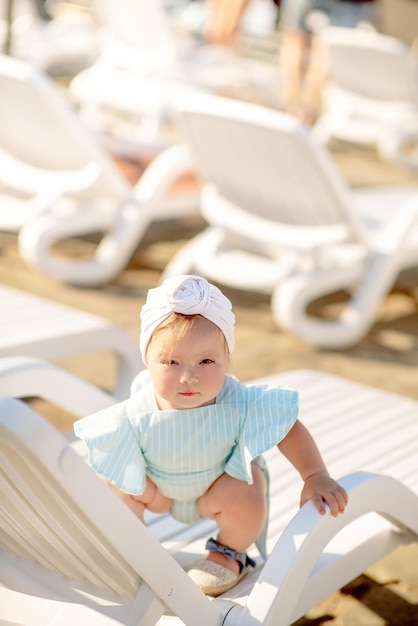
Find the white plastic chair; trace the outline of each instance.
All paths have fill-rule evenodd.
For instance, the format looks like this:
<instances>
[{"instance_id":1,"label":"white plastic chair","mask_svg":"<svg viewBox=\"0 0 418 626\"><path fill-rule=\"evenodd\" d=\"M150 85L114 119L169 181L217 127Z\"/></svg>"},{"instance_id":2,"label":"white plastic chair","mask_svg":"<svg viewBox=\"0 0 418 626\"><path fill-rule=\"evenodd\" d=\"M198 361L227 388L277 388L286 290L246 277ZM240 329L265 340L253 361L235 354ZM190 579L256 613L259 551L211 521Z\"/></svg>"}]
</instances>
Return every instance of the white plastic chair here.
<instances>
[{"instance_id":1,"label":"white plastic chair","mask_svg":"<svg viewBox=\"0 0 418 626\"><path fill-rule=\"evenodd\" d=\"M280 82L279 73L275 65L259 61L219 46L203 44L202 33L194 38L176 33L175 17L171 16L161 0L100 0L96 5L102 20L101 52L96 62L76 75L70 82L69 91L83 118L91 126L101 132L110 149L119 152L153 154L181 140L174 101L185 92L227 90L238 90L240 86L247 91L250 84L256 94L278 91ZM194 9L205 18L205 3L195 3Z\"/></svg>"},{"instance_id":2,"label":"white plastic chair","mask_svg":"<svg viewBox=\"0 0 418 626\"><path fill-rule=\"evenodd\" d=\"M45 3L41 16L34 0L12 0L1 3L0 26L0 49L5 53L10 54L14 57L34 63L48 73L62 77L74 75L94 62L99 52L99 39L97 33L95 15L89 10L88 3L75 3L51 2Z\"/></svg>"},{"instance_id":3,"label":"white plastic chair","mask_svg":"<svg viewBox=\"0 0 418 626\"><path fill-rule=\"evenodd\" d=\"M366 568L402 544L418 541L418 486L416 475L417 402L320 372L296 371L265 378L267 384L292 386L300 391L300 418L313 433L333 475L350 474L340 480L349 492L349 503L343 517L321 516L310 502L297 510L301 479L286 460L274 449L266 457L271 477L271 500L268 545L270 557L228 594L212 601L203 595L184 572L202 555L206 539L215 531L213 522L205 520L190 527L176 522L169 516L151 516L144 527L81 459L65 438L28 406L7 395L0 375L0 492L2 504L0 512L0 620L23 626L42 626L55 620L62 626L85 623L101 626L119 625L210 626L217 624L249 626L288 626L329 595L363 572ZM63 369L51 373L51 383L72 389L74 399L79 388Z\"/></svg>"},{"instance_id":4,"label":"white plastic chair","mask_svg":"<svg viewBox=\"0 0 418 626\"><path fill-rule=\"evenodd\" d=\"M319 32L319 39L325 46L329 61L329 76L323 91L323 111L312 131L320 141L327 142L333 139L375 147L383 158L406 169L418 171L418 58L415 50L396 38L370 30L329 27Z\"/></svg>"},{"instance_id":5,"label":"white plastic chair","mask_svg":"<svg viewBox=\"0 0 418 626\"><path fill-rule=\"evenodd\" d=\"M115 386L111 392L113 399L123 399L128 396L132 380L143 367L136 340L127 333L105 318L85 312L79 309L63 305L4 285L0 285L0 357L28 357L46 359L54 361L64 360L77 355L90 354L112 354L116 362L116 377ZM34 390L39 383L37 376L44 371L35 365L33 375L26 374L26 386L31 382ZM58 394L58 388L53 391ZM50 379L51 391L53 386Z\"/></svg>"},{"instance_id":6,"label":"white plastic chair","mask_svg":"<svg viewBox=\"0 0 418 626\"><path fill-rule=\"evenodd\" d=\"M183 246L166 266L162 277L185 273L199 273L223 285L272 295L272 313L279 326L289 330L308 342L322 347L341 348L355 344L365 336L376 318L380 303L390 291L400 271L418 264L418 188L408 187L350 189L328 153L299 121L286 114L259 106L209 95L183 98L179 105L183 122L183 131L196 162L196 167L203 182L201 211L208 224L207 228ZM347 288L352 296L337 319L321 319L308 314L308 305L319 297Z\"/></svg>"},{"instance_id":7,"label":"white plastic chair","mask_svg":"<svg viewBox=\"0 0 418 626\"><path fill-rule=\"evenodd\" d=\"M2 121L0 128L0 229L20 233L19 248L24 260L57 279L80 285L100 285L113 279L123 270L151 223L157 220L173 219L198 212L198 192L193 190L176 194L168 193L174 182L191 167L186 152L176 145L153 161L135 186L131 186L89 130L84 126L63 95L47 76L28 63L0 55L0 117ZM93 233L101 235L90 258L78 259L54 254L54 245L64 240Z\"/></svg>"},{"instance_id":8,"label":"white plastic chair","mask_svg":"<svg viewBox=\"0 0 418 626\"><path fill-rule=\"evenodd\" d=\"M88 125L100 132L109 147L119 152L135 145L136 153L155 154L173 143L176 133L166 116L171 102L186 86L175 79L176 71L177 47L169 20L159 0L151 2L144 0L124 0L120 1L106 0L93 3L100 22L100 54L95 62L77 74L70 82L69 91L72 100L77 104L80 114ZM164 80L159 83L154 80L159 77Z\"/></svg>"}]
</instances>

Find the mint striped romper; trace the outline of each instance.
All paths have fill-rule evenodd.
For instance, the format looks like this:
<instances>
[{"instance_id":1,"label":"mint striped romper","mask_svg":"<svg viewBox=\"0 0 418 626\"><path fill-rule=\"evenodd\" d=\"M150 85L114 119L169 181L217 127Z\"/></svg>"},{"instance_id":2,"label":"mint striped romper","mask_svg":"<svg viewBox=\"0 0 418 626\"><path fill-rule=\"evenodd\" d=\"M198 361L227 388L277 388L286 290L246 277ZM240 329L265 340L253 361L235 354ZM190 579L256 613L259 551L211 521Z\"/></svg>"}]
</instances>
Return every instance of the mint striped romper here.
<instances>
[{"instance_id":1,"label":"mint striped romper","mask_svg":"<svg viewBox=\"0 0 418 626\"><path fill-rule=\"evenodd\" d=\"M298 410L298 395L296 391L284 388L273 388L266 385L244 385L229 373L215 404L187 410L158 410L148 369L144 370L134 380L129 399L78 421L74 425L75 434L85 441L89 449L89 463L97 473L126 493L139 495L144 491L146 473L157 486L161 493L173 499L172 515L181 522L192 523L199 519L197 500L224 471L236 479L252 483L251 462L257 462L265 471L265 465L260 455L273 447L283 439L296 421Z\"/></svg>"}]
</instances>

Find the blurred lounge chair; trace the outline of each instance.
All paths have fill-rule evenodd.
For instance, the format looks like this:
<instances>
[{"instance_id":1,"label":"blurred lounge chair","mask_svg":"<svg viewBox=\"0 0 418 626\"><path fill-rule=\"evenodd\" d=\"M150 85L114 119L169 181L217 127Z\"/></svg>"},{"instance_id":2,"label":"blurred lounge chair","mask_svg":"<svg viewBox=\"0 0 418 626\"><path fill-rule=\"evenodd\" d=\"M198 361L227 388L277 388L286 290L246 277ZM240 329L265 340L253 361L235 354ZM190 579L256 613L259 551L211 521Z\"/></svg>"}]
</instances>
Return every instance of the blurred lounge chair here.
<instances>
[{"instance_id":1,"label":"blurred lounge chair","mask_svg":"<svg viewBox=\"0 0 418 626\"><path fill-rule=\"evenodd\" d=\"M170 515L149 515L145 527L95 474L78 453L85 454L78 444L76 448L29 406L5 393L12 382L12 374L4 385L0 374L0 458L2 470L0 481L0 618L5 622L22 626L43 626L54 621L62 626L78 624L110 625L209 626L216 624L250 626L287 626L399 546L418 541L418 488L416 472L417 402L324 373L302 370L270 376L262 381L271 385L290 385L300 392L300 419L312 430L332 474L340 477L349 494L349 504L343 516L320 515L310 501L299 510L300 476L275 449L265 455L269 469L271 498L267 562L257 561L257 567L230 592L212 601L203 595L185 573L203 553L205 542L215 529L214 522L206 519L190 527L175 521ZM66 390L65 405L77 416L79 410L92 410L88 401L83 409L79 383L66 372L52 366L49 372L51 384ZM27 380L30 393L36 392L29 378L34 369L30 365ZM38 395L50 397L44 384ZM92 390L85 387L86 396L93 397ZM25 371L21 361L19 378ZM18 391L25 393L22 381ZM103 406L100 396L97 411Z\"/></svg>"},{"instance_id":2,"label":"blurred lounge chair","mask_svg":"<svg viewBox=\"0 0 418 626\"><path fill-rule=\"evenodd\" d=\"M47 73L61 78L71 76L92 64L99 54L99 41L95 16L86 3L75 2L71 3L53 0L44 3L40 0L12 0L2 3L2 15L0 15L0 51L22 60L33 63Z\"/></svg>"},{"instance_id":3,"label":"blurred lounge chair","mask_svg":"<svg viewBox=\"0 0 418 626\"><path fill-rule=\"evenodd\" d=\"M183 122L183 132L195 159L196 167L203 182L201 213L208 223L207 228L183 246L166 266L162 278L176 274L199 273L223 285L272 295L272 313L279 326L291 331L304 340L317 346L341 348L355 344L365 336L373 323L380 303L390 291L400 271L418 264L418 189L410 187L350 189L327 152L296 118L264 107L209 95L183 98L179 105ZM321 297L344 289L349 290L352 296L337 319L321 319L308 313L308 305Z\"/></svg>"},{"instance_id":4,"label":"blurred lounge chair","mask_svg":"<svg viewBox=\"0 0 418 626\"><path fill-rule=\"evenodd\" d=\"M100 0L96 5L102 20L101 53L93 64L76 75L70 82L69 93L87 124L102 134L107 146L113 151L126 154L136 153L153 154L181 140L176 109L172 103L185 92L220 90L224 93L237 93L241 88L248 94L251 90L259 99L263 93L268 98L274 94L277 102L280 79L277 66L222 47L204 43L202 32L196 35L180 33L182 20L179 14L189 12L183 7L169 11L161 0ZM201 15L203 22L207 9L205 3L199 2L188 8ZM271 12L276 13L276 8L271 5Z\"/></svg>"},{"instance_id":5,"label":"blurred lounge chair","mask_svg":"<svg viewBox=\"0 0 418 626\"><path fill-rule=\"evenodd\" d=\"M134 339L125 331L106 319L75 308L64 305L0 284L0 357L30 357L62 362L73 356L93 353L106 354L110 353L116 360L116 381L111 393L114 399L123 399L128 396L132 380L143 367L138 347ZM37 378L29 376L29 381L35 386Z\"/></svg>"},{"instance_id":6,"label":"blurred lounge chair","mask_svg":"<svg viewBox=\"0 0 418 626\"><path fill-rule=\"evenodd\" d=\"M20 251L25 261L54 278L78 285L100 285L113 279L123 270L151 223L158 220L173 219L198 212L198 193L193 188L181 193L168 193L174 182L189 169L188 154L176 145L152 161L136 185L131 185L91 133L82 123L65 98L47 76L29 64L3 55L0 59L0 117L2 121L0 129L0 230L20 232L19 243ZM55 244L67 239L91 234L100 235L91 257L83 259L72 258L67 253L57 257L53 249Z\"/></svg>"},{"instance_id":7,"label":"blurred lounge chair","mask_svg":"<svg viewBox=\"0 0 418 626\"><path fill-rule=\"evenodd\" d=\"M371 30L328 27L319 32L319 39L325 46L329 61L329 75L323 91L323 111L313 129L315 136L324 143L333 139L375 147L382 158L400 167L418 172L418 64L417 47L409 47L398 39Z\"/></svg>"},{"instance_id":8,"label":"blurred lounge chair","mask_svg":"<svg viewBox=\"0 0 418 626\"><path fill-rule=\"evenodd\" d=\"M119 153L128 146L145 155L154 155L174 142L177 138L168 114L172 102L186 87L184 82L175 80L176 71L177 47L169 20L159 0L124 0L120 1L107 0L94 3L101 25L101 40L100 53L96 61L73 78L69 86L69 94L78 107L81 116L88 126L101 133L108 146Z\"/></svg>"},{"instance_id":9,"label":"blurred lounge chair","mask_svg":"<svg viewBox=\"0 0 418 626\"><path fill-rule=\"evenodd\" d=\"M59 422L59 409L63 409L73 416L81 416L90 414L110 406L130 393L128 384L120 398L96 386L78 375L72 373L67 369L48 360L29 356L0 356L0 393L29 401L40 399L44 401L43 408L50 404L54 406L54 414L57 418L55 423ZM86 449L76 437L72 428L67 432L63 433L67 440L82 456L86 454Z\"/></svg>"}]
</instances>

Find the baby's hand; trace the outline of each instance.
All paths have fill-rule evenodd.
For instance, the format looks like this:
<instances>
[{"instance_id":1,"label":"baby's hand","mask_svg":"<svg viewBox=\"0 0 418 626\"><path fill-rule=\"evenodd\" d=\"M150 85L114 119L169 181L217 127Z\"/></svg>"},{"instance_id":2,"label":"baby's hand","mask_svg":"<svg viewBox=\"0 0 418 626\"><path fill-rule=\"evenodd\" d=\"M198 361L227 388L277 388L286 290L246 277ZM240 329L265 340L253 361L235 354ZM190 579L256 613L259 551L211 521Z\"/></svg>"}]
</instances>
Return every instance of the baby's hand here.
<instances>
[{"instance_id":1,"label":"baby's hand","mask_svg":"<svg viewBox=\"0 0 418 626\"><path fill-rule=\"evenodd\" d=\"M344 512L348 500L348 496L344 488L324 472L311 475L306 480L301 494L300 507L308 500L312 500L320 514L325 514L326 510L324 505L324 501L329 506L331 514L335 517Z\"/></svg>"}]
</instances>

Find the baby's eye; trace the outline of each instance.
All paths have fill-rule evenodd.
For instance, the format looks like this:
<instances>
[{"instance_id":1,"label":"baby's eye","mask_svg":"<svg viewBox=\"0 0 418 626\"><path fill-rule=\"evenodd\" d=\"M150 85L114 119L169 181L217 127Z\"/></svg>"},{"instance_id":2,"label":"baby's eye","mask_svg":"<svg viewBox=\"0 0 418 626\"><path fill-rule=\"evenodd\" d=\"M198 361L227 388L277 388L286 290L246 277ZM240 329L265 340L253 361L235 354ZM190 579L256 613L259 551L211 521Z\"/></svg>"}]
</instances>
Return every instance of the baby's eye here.
<instances>
[{"instance_id":1,"label":"baby's eye","mask_svg":"<svg viewBox=\"0 0 418 626\"><path fill-rule=\"evenodd\" d=\"M169 365L167 366L173 365L177 365L178 363L176 361L168 359L164 360L162 362L163 365Z\"/></svg>"},{"instance_id":2,"label":"baby's eye","mask_svg":"<svg viewBox=\"0 0 418 626\"><path fill-rule=\"evenodd\" d=\"M215 362L213 360L208 358L209 359L205 359L200 362L203 364L211 364Z\"/></svg>"}]
</instances>

